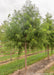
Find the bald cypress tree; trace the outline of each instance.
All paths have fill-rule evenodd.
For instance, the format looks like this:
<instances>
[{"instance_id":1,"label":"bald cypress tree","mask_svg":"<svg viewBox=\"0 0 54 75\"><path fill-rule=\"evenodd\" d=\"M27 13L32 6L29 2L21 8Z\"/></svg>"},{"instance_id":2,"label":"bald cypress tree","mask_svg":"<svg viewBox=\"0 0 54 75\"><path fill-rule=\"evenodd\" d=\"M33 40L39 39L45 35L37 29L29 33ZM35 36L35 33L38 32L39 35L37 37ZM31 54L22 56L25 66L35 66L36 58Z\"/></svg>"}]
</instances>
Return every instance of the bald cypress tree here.
<instances>
[{"instance_id":1,"label":"bald cypress tree","mask_svg":"<svg viewBox=\"0 0 54 75\"><path fill-rule=\"evenodd\" d=\"M38 8L34 5L33 6L30 0L27 0L25 4L22 8L22 10L17 11L15 10L13 15L12 18L9 19L12 21L9 21L9 25L7 27L6 31L6 35L7 39L15 42L15 46L16 44L19 50L18 53L20 54L22 51L22 47L24 47L25 51L25 72L27 69L27 52L28 44L32 42L34 42L37 40L34 41L35 37L37 38L37 34L36 36L37 32L35 32L39 29L40 25L40 17L41 19ZM36 45L31 45L31 47L35 46Z\"/></svg>"}]
</instances>

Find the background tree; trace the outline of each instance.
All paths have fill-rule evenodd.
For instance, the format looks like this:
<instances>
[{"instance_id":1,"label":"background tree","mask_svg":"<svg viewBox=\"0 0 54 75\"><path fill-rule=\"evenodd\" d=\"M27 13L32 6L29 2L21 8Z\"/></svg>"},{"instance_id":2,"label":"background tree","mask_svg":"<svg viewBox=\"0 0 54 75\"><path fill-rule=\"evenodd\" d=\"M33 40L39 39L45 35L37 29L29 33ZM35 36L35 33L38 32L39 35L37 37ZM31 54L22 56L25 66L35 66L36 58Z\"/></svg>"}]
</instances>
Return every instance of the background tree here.
<instances>
[{"instance_id":1,"label":"background tree","mask_svg":"<svg viewBox=\"0 0 54 75\"><path fill-rule=\"evenodd\" d=\"M42 23L44 33L45 35L45 43L44 44L45 46L48 50L47 49L48 53L48 60L49 58L49 51L51 40L50 42L51 33L53 22L51 14L47 13L46 16L46 18L44 20L43 25Z\"/></svg>"}]
</instances>

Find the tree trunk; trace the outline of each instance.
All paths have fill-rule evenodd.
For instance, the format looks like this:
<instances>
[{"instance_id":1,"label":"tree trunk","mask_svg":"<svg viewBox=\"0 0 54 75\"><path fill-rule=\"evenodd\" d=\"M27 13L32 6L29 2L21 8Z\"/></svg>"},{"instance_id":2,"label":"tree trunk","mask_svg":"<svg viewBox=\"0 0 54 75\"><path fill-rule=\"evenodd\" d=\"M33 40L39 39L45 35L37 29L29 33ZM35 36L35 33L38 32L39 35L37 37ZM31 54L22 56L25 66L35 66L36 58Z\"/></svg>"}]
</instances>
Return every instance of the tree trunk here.
<instances>
[{"instance_id":1,"label":"tree trunk","mask_svg":"<svg viewBox=\"0 0 54 75\"><path fill-rule=\"evenodd\" d=\"M48 52L48 61L49 59L49 45L47 46Z\"/></svg>"},{"instance_id":2,"label":"tree trunk","mask_svg":"<svg viewBox=\"0 0 54 75\"><path fill-rule=\"evenodd\" d=\"M26 75L27 69L27 43L25 41L25 75Z\"/></svg>"},{"instance_id":3,"label":"tree trunk","mask_svg":"<svg viewBox=\"0 0 54 75\"><path fill-rule=\"evenodd\" d=\"M12 51L10 51L10 59L12 62Z\"/></svg>"},{"instance_id":4,"label":"tree trunk","mask_svg":"<svg viewBox=\"0 0 54 75\"><path fill-rule=\"evenodd\" d=\"M47 51L45 47L45 54L47 54Z\"/></svg>"}]
</instances>

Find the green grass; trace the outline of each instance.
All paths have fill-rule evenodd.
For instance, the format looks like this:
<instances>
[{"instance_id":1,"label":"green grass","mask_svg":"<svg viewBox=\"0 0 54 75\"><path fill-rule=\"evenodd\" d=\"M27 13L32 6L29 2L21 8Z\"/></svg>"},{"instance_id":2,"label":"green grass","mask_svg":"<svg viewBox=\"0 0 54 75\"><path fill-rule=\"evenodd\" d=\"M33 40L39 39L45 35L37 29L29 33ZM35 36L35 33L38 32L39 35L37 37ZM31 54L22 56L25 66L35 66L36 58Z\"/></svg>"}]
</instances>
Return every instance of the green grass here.
<instances>
[{"instance_id":1,"label":"green grass","mask_svg":"<svg viewBox=\"0 0 54 75\"><path fill-rule=\"evenodd\" d=\"M25 67L25 59L23 58L24 59L16 60L13 62L3 65L0 66L0 75L6 75L10 74L19 69L23 69L21 68ZM44 54L46 53L41 53L31 56L27 57L27 65L30 65L39 61L47 57L48 56ZM50 54L51 56L51 51ZM54 52L53 51L53 53L54 53Z\"/></svg>"},{"instance_id":2,"label":"green grass","mask_svg":"<svg viewBox=\"0 0 54 75\"><path fill-rule=\"evenodd\" d=\"M54 65L52 66L48 69L44 72L47 73L54 72Z\"/></svg>"},{"instance_id":3,"label":"green grass","mask_svg":"<svg viewBox=\"0 0 54 75\"><path fill-rule=\"evenodd\" d=\"M0 57L0 61L4 61L10 59L12 57L13 58L17 58L18 56L18 54L11 54L13 55L9 55L5 56L5 55L2 57ZM28 50L27 54L31 53L35 53L36 52L41 51L41 50L37 50L35 51L31 52L33 51L29 52ZM23 51L21 55L24 55L25 53ZM43 51L44 50L42 50L42 51Z\"/></svg>"},{"instance_id":4,"label":"green grass","mask_svg":"<svg viewBox=\"0 0 54 75\"><path fill-rule=\"evenodd\" d=\"M19 54L14 54L10 56L10 55L5 56L1 57L0 56L0 61L4 61L10 59L12 56L12 58L16 58L18 55Z\"/></svg>"}]
</instances>

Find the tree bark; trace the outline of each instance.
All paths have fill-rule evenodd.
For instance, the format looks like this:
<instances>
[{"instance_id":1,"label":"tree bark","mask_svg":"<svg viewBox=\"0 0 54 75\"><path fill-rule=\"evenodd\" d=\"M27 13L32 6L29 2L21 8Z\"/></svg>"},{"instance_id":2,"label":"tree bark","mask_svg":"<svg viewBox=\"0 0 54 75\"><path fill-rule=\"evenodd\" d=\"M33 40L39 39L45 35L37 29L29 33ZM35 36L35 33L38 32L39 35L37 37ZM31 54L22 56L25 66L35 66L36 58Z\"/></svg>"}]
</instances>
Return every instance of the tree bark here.
<instances>
[{"instance_id":1,"label":"tree bark","mask_svg":"<svg viewBox=\"0 0 54 75\"><path fill-rule=\"evenodd\" d=\"M48 61L49 59L49 45L47 46L48 52Z\"/></svg>"},{"instance_id":2,"label":"tree bark","mask_svg":"<svg viewBox=\"0 0 54 75\"><path fill-rule=\"evenodd\" d=\"M10 59L12 62L12 52L10 48Z\"/></svg>"},{"instance_id":3,"label":"tree bark","mask_svg":"<svg viewBox=\"0 0 54 75\"><path fill-rule=\"evenodd\" d=\"M47 54L47 51L45 47L45 54Z\"/></svg>"},{"instance_id":4,"label":"tree bark","mask_svg":"<svg viewBox=\"0 0 54 75\"><path fill-rule=\"evenodd\" d=\"M27 69L27 43L25 41L25 75L26 75Z\"/></svg>"}]
</instances>

